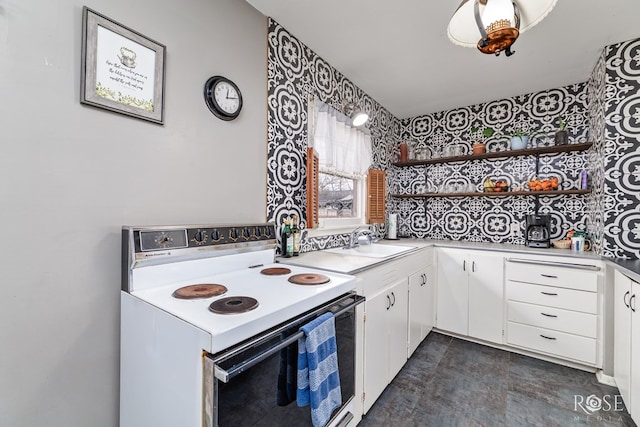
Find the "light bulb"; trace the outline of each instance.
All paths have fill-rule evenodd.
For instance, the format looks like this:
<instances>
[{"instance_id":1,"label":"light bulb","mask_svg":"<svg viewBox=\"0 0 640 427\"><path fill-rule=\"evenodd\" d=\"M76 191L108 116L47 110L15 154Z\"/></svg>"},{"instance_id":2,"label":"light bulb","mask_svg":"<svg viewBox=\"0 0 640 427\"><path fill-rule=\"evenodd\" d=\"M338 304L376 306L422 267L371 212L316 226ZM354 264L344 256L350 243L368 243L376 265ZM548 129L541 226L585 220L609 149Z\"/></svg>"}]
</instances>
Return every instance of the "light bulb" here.
<instances>
[{"instance_id":1,"label":"light bulb","mask_svg":"<svg viewBox=\"0 0 640 427\"><path fill-rule=\"evenodd\" d=\"M369 118L368 114L361 110L354 113L352 121L353 125L357 127L362 125L367 122Z\"/></svg>"}]
</instances>

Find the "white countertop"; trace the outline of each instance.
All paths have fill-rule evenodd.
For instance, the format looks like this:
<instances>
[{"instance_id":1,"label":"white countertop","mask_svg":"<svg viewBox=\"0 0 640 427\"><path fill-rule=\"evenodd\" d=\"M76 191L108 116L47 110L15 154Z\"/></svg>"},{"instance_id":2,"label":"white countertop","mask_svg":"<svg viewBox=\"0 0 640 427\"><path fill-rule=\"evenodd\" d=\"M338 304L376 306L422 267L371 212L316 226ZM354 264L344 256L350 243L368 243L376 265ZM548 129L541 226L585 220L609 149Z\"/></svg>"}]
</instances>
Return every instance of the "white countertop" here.
<instances>
[{"instance_id":1,"label":"white countertop","mask_svg":"<svg viewBox=\"0 0 640 427\"><path fill-rule=\"evenodd\" d=\"M629 277L637 282L640 282L640 260L613 259L606 259L609 264L620 270Z\"/></svg>"},{"instance_id":2,"label":"white countertop","mask_svg":"<svg viewBox=\"0 0 640 427\"><path fill-rule=\"evenodd\" d=\"M411 254L421 249L432 245L425 240L415 239L404 239L395 241L380 240L379 244L391 244L395 246L407 246L408 250L397 255L385 258L374 258L342 254L322 250L303 253L298 257L284 258L278 258L278 262L289 264L306 266L308 267L349 274L354 274L391 260Z\"/></svg>"},{"instance_id":3,"label":"white countertop","mask_svg":"<svg viewBox=\"0 0 640 427\"><path fill-rule=\"evenodd\" d=\"M494 243L441 240L418 239L414 238L403 238L396 240L380 240L378 244L387 244L397 246L406 246L412 249L394 256L382 259L340 254L321 250L304 253L297 257L287 258L281 258L277 261L289 264L299 265L342 273L354 274L397 258L405 256L427 247L443 247L476 250L496 251L532 255L547 255L576 258L601 260L601 257L591 252L578 252L567 249L543 248L532 248L521 245Z\"/></svg>"}]
</instances>

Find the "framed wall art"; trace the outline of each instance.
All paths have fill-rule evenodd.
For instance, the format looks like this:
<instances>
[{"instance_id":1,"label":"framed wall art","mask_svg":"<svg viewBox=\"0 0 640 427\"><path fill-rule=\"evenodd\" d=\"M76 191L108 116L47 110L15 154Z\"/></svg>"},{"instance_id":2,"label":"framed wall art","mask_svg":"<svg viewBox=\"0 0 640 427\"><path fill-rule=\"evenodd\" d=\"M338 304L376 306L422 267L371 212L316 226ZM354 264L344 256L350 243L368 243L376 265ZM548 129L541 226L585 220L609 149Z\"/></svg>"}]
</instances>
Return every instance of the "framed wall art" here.
<instances>
[{"instance_id":1,"label":"framed wall art","mask_svg":"<svg viewBox=\"0 0 640 427\"><path fill-rule=\"evenodd\" d=\"M81 103L161 124L164 124L164 83L166 47L84 6L83 11L81 70Z\"/></svg>"}]
</instances>

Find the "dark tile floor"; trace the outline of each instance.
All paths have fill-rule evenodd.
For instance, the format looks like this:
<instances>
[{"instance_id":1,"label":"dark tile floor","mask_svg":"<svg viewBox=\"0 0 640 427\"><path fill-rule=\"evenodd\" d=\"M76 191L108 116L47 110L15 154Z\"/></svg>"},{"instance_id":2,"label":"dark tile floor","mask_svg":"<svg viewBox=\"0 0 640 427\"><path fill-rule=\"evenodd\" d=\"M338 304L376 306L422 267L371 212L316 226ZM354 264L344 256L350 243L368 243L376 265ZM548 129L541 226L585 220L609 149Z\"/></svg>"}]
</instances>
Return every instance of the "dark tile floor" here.
<instances>
[{"instance_id":1,"label":"dark tile floor","mask_svg":"<svg viewBox=\"0 0 640 427\"><path fill-rule=\"evenodd\" d=\"M432 332L384 392L359 425L364 427L373 426L509 426L635 426L624 408L614 408L615 396L621 402L617 388L598 383L594 374L465 341Z\"/></svg>"}]
</instances>

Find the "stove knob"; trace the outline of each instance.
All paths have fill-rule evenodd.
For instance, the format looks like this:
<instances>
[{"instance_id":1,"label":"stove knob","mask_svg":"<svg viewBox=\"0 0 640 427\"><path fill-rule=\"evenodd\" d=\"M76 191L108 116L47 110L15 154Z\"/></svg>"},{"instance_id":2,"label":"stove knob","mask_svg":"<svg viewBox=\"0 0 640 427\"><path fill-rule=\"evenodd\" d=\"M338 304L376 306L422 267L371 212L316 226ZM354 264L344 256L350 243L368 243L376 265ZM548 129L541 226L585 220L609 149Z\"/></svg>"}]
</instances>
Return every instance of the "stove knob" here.
<instances>
[{"instance_id":1,"label":"stove knob","mask_svg":"<svg viewBox=\"0 0 640 427\"><path fill-rule=\"evenodd\" d=\"M195 240L196 244L203 244L206 242L207 238L207 234L204 232L200 230L199 230L195 233L194 238L194 242Z\"/></svg>"},{"instance_id":2,"label":"stove knob","mask_svg":"<svg viewBox=\"0 0 640 427\"><path fill-rule=\"evenodd\" d=\"M272 228L273 227L269 226L267 227L266 228L266 232L265 234L267 238L272 238L273 235Z\"/></svg>"},{"instance_id":3,"label":"stove knob","mask_svg":"<svg viewBox=\"0 0 640 427\"><path fill-rule=\"evenodd\" d=\"M262 238L262 237L264 233L264 228L262 227L256 227L255 230L255 237L258 239Z\"/></svg>"},{"instance_id":4,"label":"stove knob","mask_svg":"<svg viewBox=\"0 0 640 427\"><path fill-rule=\"evenodd\" d=\"M230 238L234 240L237 240L238 236L237 230L234 228L233 227L230 231Z\"/></svg>"},{"instance_id":5,"label":"stove knob","mask_svg":"<svg viewBox=\"0 0 640 427\"><path fill-rule=\"evenodd\" d=\"M163 232L161 232L155 239L155 241L156 245L160 248L165 248L172 243L173 239Z\"/></svg>"},{"instance_id":6,"label":"stove knob","mask_svg":"<svg viewBox=\"0 0 640 427\"><path fill-rule=\"evenodd\" d=\"M245 240L249 240L251 236L251 233L249 229L250 228L244 227L242 231L242 236Z\"/></svg>"},{"instance_id":7,"label":"stove knob","mask_svg":"<svg viewBox=\"0 0 640 427\"><path fill-rule=\"evenodd\" d=\"M220 240L220 236L218 230L217 232L217 229L212 232L211 237L213 241L217 241Z\"/></svg>"}]
</instances>

